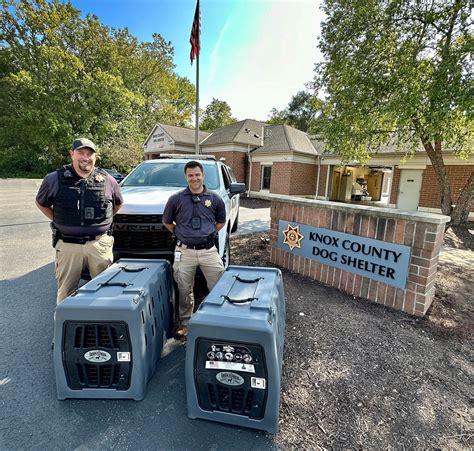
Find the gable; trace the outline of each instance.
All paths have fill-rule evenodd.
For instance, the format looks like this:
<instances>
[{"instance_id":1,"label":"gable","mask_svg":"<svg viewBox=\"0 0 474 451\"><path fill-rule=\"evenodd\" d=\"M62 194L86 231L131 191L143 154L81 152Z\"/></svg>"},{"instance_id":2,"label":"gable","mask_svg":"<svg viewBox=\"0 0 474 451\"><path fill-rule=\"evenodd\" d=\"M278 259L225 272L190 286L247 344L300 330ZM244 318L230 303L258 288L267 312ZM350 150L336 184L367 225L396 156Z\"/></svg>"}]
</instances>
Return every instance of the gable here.
<instances>
[{"instance_id":1,"label":"gable","mask_svg":"<svg viewBox=\"0 0 474 451\"><path fill-rule=\"evenodd\" d=\"M173 139L164 129L158 122L146 139L143 147L148 148L159 149L168 147L174 143Z\"/></svg>"}]
</instances>

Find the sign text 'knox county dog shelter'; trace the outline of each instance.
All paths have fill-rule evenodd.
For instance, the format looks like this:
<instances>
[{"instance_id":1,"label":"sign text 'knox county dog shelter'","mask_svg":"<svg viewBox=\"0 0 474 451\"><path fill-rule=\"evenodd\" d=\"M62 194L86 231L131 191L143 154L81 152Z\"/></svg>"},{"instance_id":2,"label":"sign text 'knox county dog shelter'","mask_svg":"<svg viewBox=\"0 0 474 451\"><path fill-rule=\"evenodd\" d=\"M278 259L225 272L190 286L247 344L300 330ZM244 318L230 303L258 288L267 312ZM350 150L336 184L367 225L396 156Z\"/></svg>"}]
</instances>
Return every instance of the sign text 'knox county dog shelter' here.
<instances>
[{"instance_id":1,"label":"sign text 'knox county dog shelter'","mask_svg":"<svg viewBox=\"0 0 474 451\"><path fill-rule=\"evenodd\" d=\"M407 277L411 247L349 234L288 221L280 220L278 228L278 247L284 251L320 262L353 273L379 281L398 288L405 288Z\"/></svg>"}]
</instances>

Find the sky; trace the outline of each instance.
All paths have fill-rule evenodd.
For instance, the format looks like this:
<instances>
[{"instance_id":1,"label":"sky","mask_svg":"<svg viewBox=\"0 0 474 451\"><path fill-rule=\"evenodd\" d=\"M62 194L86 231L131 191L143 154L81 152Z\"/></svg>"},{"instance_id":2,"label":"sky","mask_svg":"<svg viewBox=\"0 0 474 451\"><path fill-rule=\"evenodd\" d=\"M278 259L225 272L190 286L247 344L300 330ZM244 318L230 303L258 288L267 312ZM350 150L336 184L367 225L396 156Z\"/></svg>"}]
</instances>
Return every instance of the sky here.
<instances>
[{"instance_id":1,"label":"sky","mask_svg":"<svg viewBox=\"0 0 474 451\"><path fill-rule=\"evenodd\" d=\"M322 59L316 45L323 15L319 8L320 0L201 0L201 43L199 84L200 108L204 109L214 97L230 104L233 116L240 120L248 118L266 121L272 108L284 109L294 95L313 79L314 64ZM152 33L158 33L174 46L175 73L188 78L194 85L196 81L195 61L191 67L189 55L190 51L189 39L197 0L71 0L72 4L84 14L95 14L103 24L117 28L127 27L132 35L143 41L152 41Z\"/></svg>"}]
</instances>

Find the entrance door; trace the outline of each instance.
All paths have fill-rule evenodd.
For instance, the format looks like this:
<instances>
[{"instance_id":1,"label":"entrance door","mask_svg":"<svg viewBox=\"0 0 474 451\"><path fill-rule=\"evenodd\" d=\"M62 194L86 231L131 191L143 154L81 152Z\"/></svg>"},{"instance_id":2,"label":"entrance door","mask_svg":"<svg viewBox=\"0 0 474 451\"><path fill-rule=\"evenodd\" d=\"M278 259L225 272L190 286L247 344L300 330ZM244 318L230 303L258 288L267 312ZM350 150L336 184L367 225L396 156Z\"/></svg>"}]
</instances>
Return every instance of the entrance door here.
<instances>
[{"instance_id":1,"label":"entrance door","mask_svg":"<svg viewBox=\"0 0 474 451\"><path fill-rule=\"evenodd\" d=\"M416 211L418 207L419 203L420 194L423 170L403 169L401 172L399 187L397 206L398 210Z\"/></svg>"},{"instance_id":2,"label":"entrance door","mask_svg":"<svg viewBox=\"0 0 474 451\"><path fill-rule=\"evenodd\" d=\"M329 200L334 201L336 201L338 196L338 192L341 176L341 172L339 171L333 171L332 178L332 184L330 196Z\"/></svg>"}]
</instances>

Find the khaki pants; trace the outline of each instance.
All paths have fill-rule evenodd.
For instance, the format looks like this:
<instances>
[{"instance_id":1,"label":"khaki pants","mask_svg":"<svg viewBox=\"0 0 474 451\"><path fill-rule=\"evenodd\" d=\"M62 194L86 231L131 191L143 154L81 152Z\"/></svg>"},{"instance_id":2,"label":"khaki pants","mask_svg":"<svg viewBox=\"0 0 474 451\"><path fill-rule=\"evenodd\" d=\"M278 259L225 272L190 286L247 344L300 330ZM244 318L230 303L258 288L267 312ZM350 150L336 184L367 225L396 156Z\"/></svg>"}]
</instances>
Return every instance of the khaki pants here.
<instances>
[{"instance_id":1,"label":"khaki pants","mask_svg":"<svg viewBox=\"0 0 474 451\"><path fill-rule=\"evenodd\" d=\"M224 266L215 246L210 249L196 250L179 247L175 249L181 251L181 261L174 261L173 268L174 278L178 286L179 296L179 317L181 325L187 325L190 318L193 312L194 304L194 297L193 290L195 274L198 266L200 267L206 279L208 289L211 290L217 282L224 271Z\"/></svg>"},{"instance_id":2,"label":"khaki pants","mask_svg":"<svg viewBox=\"0 0 474 451\"><path fill-rule=\"evenodd\" d=\"M113 254L112 250L114 238L111 236L105 234L98 236L94 241L89 241L84 244L78 244L66 243L61 240L58 241L55 247L56 253L56 277L58 286L57 297L57 304L61 303L63 300L77 290L83 269L87 267L92 278L96 277L100 273L110 266L113 260Z\"/></svg>"}]
</instances>

